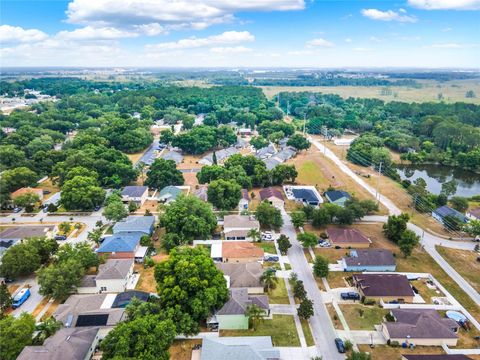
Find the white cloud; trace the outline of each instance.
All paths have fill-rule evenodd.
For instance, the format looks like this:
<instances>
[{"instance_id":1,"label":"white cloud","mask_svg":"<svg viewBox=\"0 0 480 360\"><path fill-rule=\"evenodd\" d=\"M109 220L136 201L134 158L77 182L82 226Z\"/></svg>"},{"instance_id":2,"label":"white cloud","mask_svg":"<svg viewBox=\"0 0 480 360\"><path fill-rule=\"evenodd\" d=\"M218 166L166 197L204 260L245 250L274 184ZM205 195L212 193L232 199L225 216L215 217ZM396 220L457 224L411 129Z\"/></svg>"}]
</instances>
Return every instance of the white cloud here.
<instances>
[{"instance_id":1,"label":"white cloud","mask_svg":"<svg viewBox=\"0 0 480 360\"><path fill-rule=\"evenodd\" d=\"M212 52L222 54L234 54L251 52L254 51L250 48L249 48L242 46L238 46L234 47L214 47L209 50Z\"/></svg>"},{"instance_id":2,"label":"white cloud","mask_svg":"<svg viewBox=\"0 0 480 360\"><path fill-rule=\"evenodd\" d=\"M333 47L334 45L333 43L322 38L316 38L306 42L307 47Z\"/></svg>"},{"instance_id":3,"label":"white cloud","mask_svg":"<svg viewBox=\"0 0 480 360\"><path fill-rule=\"evenodd\" d=\"M145 45L147 49L156 51L161 50L169 50L188 49L206 47L221 45L231 45L246 42L254 41L255 37L247 31L228 31L221 34L211 36L204 38L197 38L195 37L179 40L175 42L169 42Z\"/></svg>"},{"instance_id":4,"label":"white cloud","mask_svg":"<svg viewBox=\"0 0 480 360\"><path fill-rule=\"evenodd\" d=\"M376 9L362 9L361 12L362 15L369 18L373 20L384 21L389 21L408 22L412 23L418 20L413 16L407 15L405 14L403 15L398 12L392 11L394 10L383 11Z\"/></svg>"},{"instance_id":5,"label":"white cloud","mask_svg":"<svg viewBox=\"0 0 480 360\"><path fill-rule=\"evenodd\" d=\"M358 52L368 52L372 50L373 49L362 47L357 47L353 48L353 51Z\"/></svg>"},{"instance_id":6,"label":"white cloud","mask_svg":"<svg viewBox=\"0 0 480 360\"><path fill-rule=\"evenodd\" d=\"M157 23L153 23L149 24L131 26L129 29L121 29L113 27L94 27L89 25L85 27L76 29L72 31L60 31L56 36L57 38L65 40L83 41L98 40L112 40L116 39L137 37L141 35L152 36L158 35L165 32L163 27Z\"/></svg>"},{"instance_id":7,"label":"white cloud","mask_svg":"<svg viewBox=\"0 0 480 360\"><path fill-rule=\"evenodd\" d=\"M68 4L67 16L70 23L85 24L100 26L111 26L120 27L126 24L137 25L148 23L159 23L163 26L186 27L202 29L212 24L231 21L236 12L245 11L275 11L298 10L305 8L305 0L199 0L195 1L183 0L74 0Z\"/></svg>"},{"instance_id":8,"label":"white cloud","mask_svg":"<svg viewBox=\"0 0 480 360\"><path fill-rule=\"evenodd\" d=\"M408 0L408 4L413 7L426 10L480 10L480 0Z\"/></svg>"},{"instance_id":9,"label":"white cloud","mask_svg":"<svg viewBox=\"0 0 480 360\"><path fill-rule=\"evenodd\" d=\"M293 51L290 51L286 53L289 55L298 56L307 55L311 55L315 53L314 51L310 50L297 50Z\"/></svg>"},{"instance_id":10,"label":"white cloud","mask_svg":"<svg viewBox=\"0 0 480 360\"><path fill-rule=\"evenodd\" d=\"M451 49L455 49L462 48L463 46L457 43L439 43L431 45L432 48L436 48Z\"/></svg>"},{"instance_id":11,"label":"white cloud","mask_svg":"<svg viewBox=\"0 0 480 360\"><path fill-rule=\"evenodd\" d=\"M383 42L383 40L374 36L372 36L368 39L372 42L377 43Z\"/></svg>"},{"instance_id":12,"label":"white cloud","mask_svg":"<svg viewBox=\"0 0 480 360\"><path fill-rule=\"evenodd\" d=\"M350 38L346 38L344 41L348 43L351 43L352 41L352 39Z\"/></svg>"},{"instance_id":13,"label":"white cloud","mask_svg":"<svg viewBox=\"0 0 480 360\"><path fill-rule=\"evenodd\" d=\"M37 42L45 39L49 36L47 34L39 30L35 29L25 29L21 27L17 27L8 25L0 25L0 42L5 44L6 43L20 43Z\"/></svg>"}]
</instances>

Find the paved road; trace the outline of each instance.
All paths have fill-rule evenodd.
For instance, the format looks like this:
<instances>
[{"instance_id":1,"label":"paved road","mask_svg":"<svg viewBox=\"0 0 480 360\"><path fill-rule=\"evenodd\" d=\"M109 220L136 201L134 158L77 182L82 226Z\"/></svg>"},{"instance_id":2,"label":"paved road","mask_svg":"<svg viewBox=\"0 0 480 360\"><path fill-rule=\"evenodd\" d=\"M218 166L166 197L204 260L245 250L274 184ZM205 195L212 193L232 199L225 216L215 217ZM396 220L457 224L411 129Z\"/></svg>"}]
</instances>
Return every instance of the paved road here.
<instances>
[{"instance_id":1,"label":"paved road","mask_svg":"<svg viewBox=\"0 0 480 360\"><path fill-rule=\"evenodd\" d=\"M293 271L297 273L299 279L303 281L309 298L314 302L314 316L310 318L310 324L318 353L325 359L331 360L344 359L343 355L339 354L334 344L334 340L337 336L324 303L319 289L313 276L311 268L307 261L303 252L303 246L297 241L296 232L291 222L290 216L284 210L282 213L284 224L280 232L289 237L292 245L288 252L288 256Z\"/></svg>"},{"instance_id":2,"label":"paved road","mask_svg":"<svg viewBox=\"0 0 480 360\"><path fill-rule=\"evenodd\" d=\"M21 285L18 290L20 290L28 285L30 286L31 295L19 308L15 309L12 313L13 316L17 317L23 312L32 313L38 304L43 300L43 296L38 293L39 287L37 282L35 276L30 276L30 277L17 280L15 284Z\"/></svg>"}]
</instances>

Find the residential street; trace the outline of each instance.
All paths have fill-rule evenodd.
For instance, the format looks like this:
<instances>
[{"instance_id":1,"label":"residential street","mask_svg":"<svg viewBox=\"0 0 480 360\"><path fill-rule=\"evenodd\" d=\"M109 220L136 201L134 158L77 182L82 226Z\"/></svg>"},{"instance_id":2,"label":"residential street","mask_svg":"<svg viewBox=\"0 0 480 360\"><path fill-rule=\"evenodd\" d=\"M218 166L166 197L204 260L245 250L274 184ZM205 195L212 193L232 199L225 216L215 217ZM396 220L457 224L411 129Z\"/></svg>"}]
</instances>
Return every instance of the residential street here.
<instances>
[{"instance_id":1,"label":"residential street","mask_svg":"<svg viewBox=\"0 0 480 360\"><path fill-rule=\"evenodd\" d=\"M36 307L42 300L43 296L39 294L39 287L35 276L34 275L27 278L22 278L14 283L20 285L19 290L30 284L30 288L31 296L18 308L12 311L12 315L16 317L20 315L23 311L24 312L32 313Z\"/></svg>"},{"instance_id":2,"label":"residential street","mask_svg":"<svg viewBox=\"0 0 480 360\"><path fill-rule=\"evenodd\" d=\"M297 240L296 233L289 216L283 209L282 214L284 224L281 229L281 233L289 237L292 245L288 252L288 257L292 267L292 271L297 273L299 279L303 281L309 298L314 302L315 315L309 319L311 326L313 335L318 352L324 359L333 360L346 358L341 354L339 354L333 341L337 336L324 303L319 289L313 276L311 268L307 261L303 252L303 246Z\"/></svg>"}]
</instances>

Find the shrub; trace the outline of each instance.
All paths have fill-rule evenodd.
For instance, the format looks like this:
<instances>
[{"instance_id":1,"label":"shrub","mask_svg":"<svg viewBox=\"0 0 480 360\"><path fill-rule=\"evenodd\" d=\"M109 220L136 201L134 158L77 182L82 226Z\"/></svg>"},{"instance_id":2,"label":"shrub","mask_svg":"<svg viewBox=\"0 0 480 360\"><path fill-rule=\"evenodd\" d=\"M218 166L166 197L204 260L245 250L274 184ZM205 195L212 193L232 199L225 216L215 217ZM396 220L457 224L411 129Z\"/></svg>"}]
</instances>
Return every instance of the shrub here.
<instances>
[{"instance_id":1,"label":"shrub","mask_svg":"<svg viewBox=\"0 0 480 360\"><path fill-rule=\"evenodd\" d=\"M344 346L346 350L347 351L348 351L352 350L353 346L353 343L348 339L344 342Z\"/></svg>"}]
</instances>

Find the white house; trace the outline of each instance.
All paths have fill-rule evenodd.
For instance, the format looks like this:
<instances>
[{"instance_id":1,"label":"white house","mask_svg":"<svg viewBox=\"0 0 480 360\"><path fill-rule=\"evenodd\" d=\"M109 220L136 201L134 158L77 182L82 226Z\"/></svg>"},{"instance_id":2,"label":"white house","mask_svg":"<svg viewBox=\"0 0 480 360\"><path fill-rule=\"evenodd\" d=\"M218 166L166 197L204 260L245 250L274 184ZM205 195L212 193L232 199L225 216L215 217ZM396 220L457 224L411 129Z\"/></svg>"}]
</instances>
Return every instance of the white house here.
<instances>
[{"instance_id":1,"label":"white house","mask_svg":"<svg viewBox=\"0 0 480 360\"><path fill-rule=\"evenodd\" d=\"M467 210L466 214L465 214L468 219L473 220L480 220L480 207L476 207L478 208L472 208L474 209Z\"/></svg>"},{"instance_id":2,"label":"white house","mask_svg":"<svg viewBox=\"0 0 480 360\"><path fill-rule=\"evenodd\" d=\"M77 289L78 294L104 293L111 293L124 292L127 288L127 284L133 275L134 259L108 259L105 263L100 265L98 274L94 275L88 275L83 278L81 285Z\"/></svg>"},{"instance_id":3,"label":"white house","mask_svg":"<svg viewBox=\"0 0 480 360\"><path fill-rule=\"evenodd\" d=\"M123 190L121 194L122 198L122 201L125 203L132 201L138 204L143 205L143 204L146 200L148 196L148 187L146 186L126 186Z\"/></svg>"},{"instance_id":4,"label":"white house","mask_svg":"<svg viewBox=\"0 0 480 360\"><path fill-rule=\"evenodd\" d=\"M259 222L250 216L246 215L228 215L224 217L224 234L226 240L246 240L251 241L252 239L248 237L248 232L252 229L260 230L260 226Z\"/></svg>"}]
</instances>

